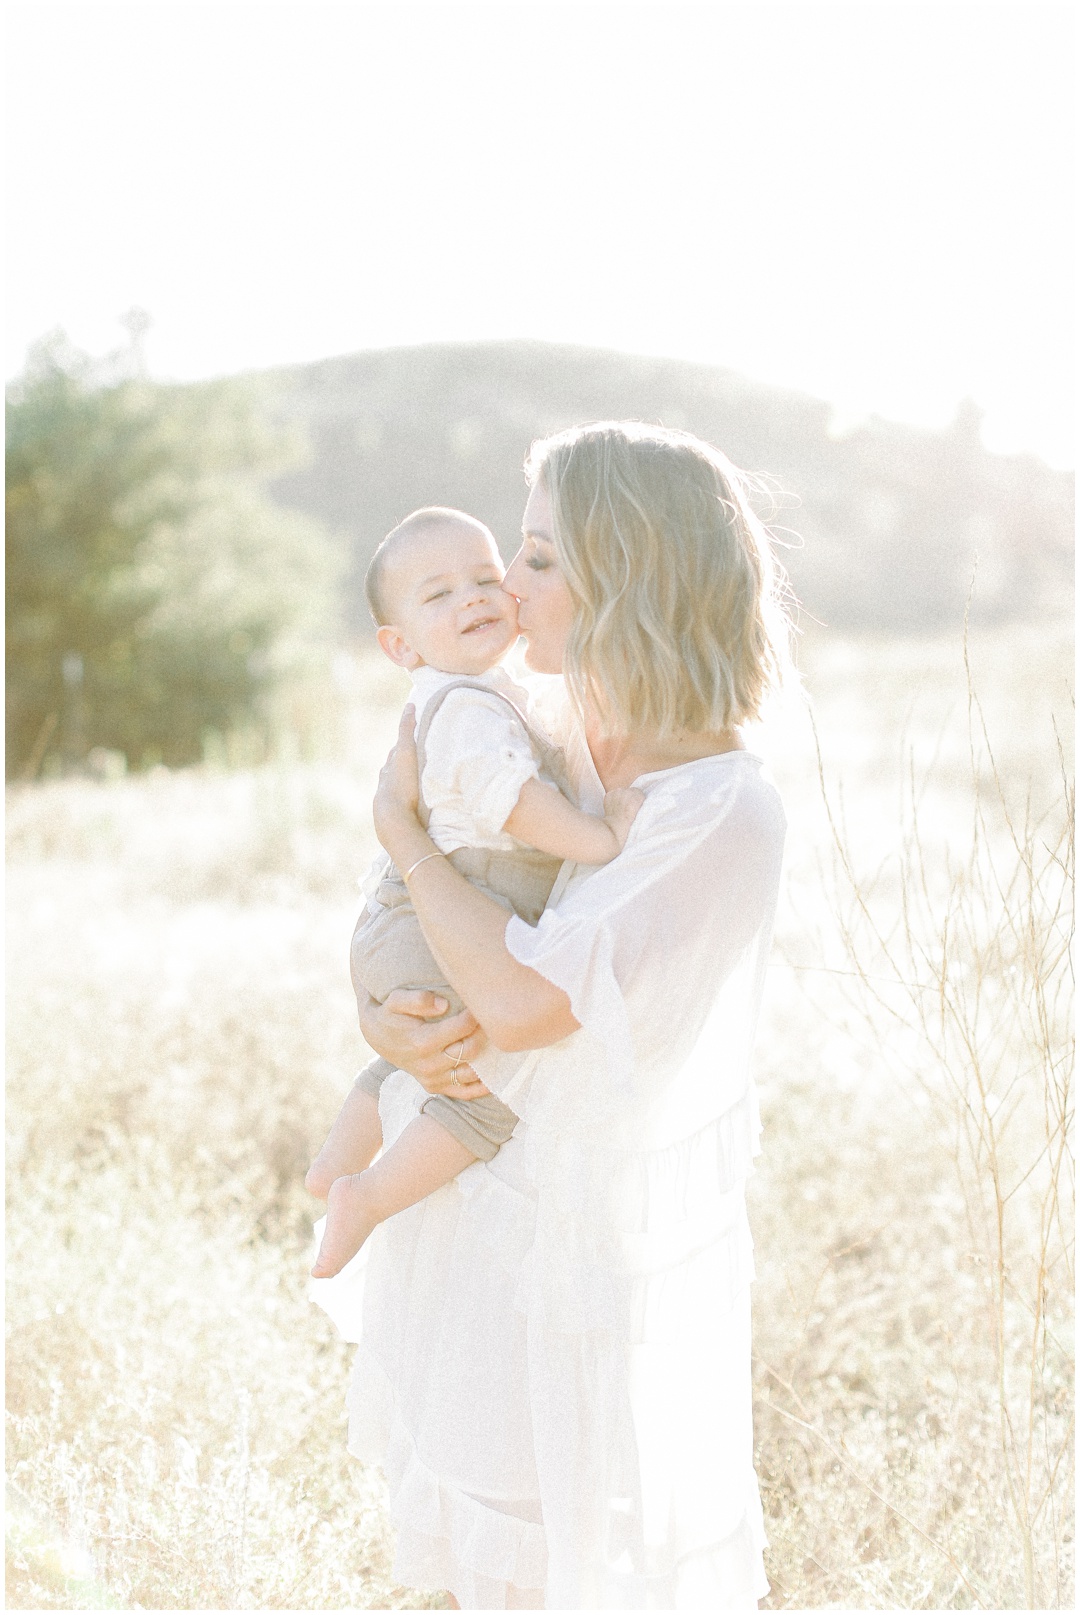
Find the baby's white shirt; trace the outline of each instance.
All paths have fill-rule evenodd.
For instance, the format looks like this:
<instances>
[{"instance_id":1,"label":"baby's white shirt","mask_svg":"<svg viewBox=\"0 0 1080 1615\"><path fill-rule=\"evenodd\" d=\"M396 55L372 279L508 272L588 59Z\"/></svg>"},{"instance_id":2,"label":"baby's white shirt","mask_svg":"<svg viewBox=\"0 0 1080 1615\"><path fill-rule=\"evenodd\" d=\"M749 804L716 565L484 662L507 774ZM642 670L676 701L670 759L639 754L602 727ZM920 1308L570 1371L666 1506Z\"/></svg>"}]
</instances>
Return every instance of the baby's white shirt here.
<instances>
[{"instance_id":1,"label":"baby's white shirt","mask_svg":"<svg viewBox=\"0 0 1080 1615\"><path fill-rule=\"evenodd\" d=\"M525 782L540 775L539 763L526 731L509 706L495 691L508 696L532 717L528 692L497 667L477 679L492 690L491 696L474 688L460 688L445 697L427 734L421 789L430 814L428 833L439 850L447 853L463 847L513 852L525 845L501 828L515 807ZM412 672L412 698L418 728L427 705L440 690L462 677L425 666Z\"/></svg>"},{"instance_id":2,"label":"baby's white shirt","mask_svg":"<svg viewBox=\"0 0 1080 1615\"><path fill-rule=\"evenodd\" d=\"M528 778L539 777L539 764L523 727L503 700L468 687L446 696L426 738L422 790L431 815L427 833L443 853L465 846L507 851L527 845L502 830ZM562 708L566 705L562 678L532 677L528 690L498 667L476 679L511 697L528 714L531 724L546 738L556 729L563 742ZM438 690L462 677L425 666L411 673L411 697L418 727L424 709ZM377 908L376 893L392 864L387 854L380 851L366 876L358 881L371 913Z\"/></svg>"}]
</instances>

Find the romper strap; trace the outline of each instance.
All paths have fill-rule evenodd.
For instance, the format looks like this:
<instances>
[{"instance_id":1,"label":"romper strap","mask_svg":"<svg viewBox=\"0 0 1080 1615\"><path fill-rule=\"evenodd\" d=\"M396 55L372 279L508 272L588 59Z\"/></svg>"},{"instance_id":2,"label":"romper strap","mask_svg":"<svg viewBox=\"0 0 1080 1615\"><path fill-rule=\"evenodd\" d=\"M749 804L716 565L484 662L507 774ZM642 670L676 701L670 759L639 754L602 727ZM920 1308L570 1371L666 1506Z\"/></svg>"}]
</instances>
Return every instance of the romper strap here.
<instances>
[{"instance_id":1,"label":"romper strap","mask_svg":"<svg viewBox=\"0 0 1080 1615\"><path fill-rule=\"evenodd\" d=\"M473 689L483 694L496 697L510 707L521 724L542 766L564 792L569 795L569 787L562 753L533 726L522 706L510 696L477 679L462 676L443 686L434 694L426 705L415 735L418 764L418 802L417 813L422 827L427 830L430 819L430 811L423 797L422 780L426 759L426 741L433 720L446 697L453 691L462 688Z\"/></svg>"}]
</instances>

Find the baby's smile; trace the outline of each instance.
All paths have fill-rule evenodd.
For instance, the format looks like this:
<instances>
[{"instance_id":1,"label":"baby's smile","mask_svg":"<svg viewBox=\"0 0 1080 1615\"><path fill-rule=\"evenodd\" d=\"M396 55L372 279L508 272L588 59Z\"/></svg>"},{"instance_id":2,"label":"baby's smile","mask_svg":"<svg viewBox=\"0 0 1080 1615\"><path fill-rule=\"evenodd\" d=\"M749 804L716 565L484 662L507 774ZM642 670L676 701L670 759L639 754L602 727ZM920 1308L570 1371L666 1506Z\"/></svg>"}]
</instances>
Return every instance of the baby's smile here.
<instances>
[{"instance_id":1,"label":"baby's smile","mask_svg":"<svg viewBox=\"0 0 1080 1615\"><path fill-rule=\"evenodd\" d=\"M513 611L505 611L500 613L485 615L475 620L461 631L463 635L478 635L495 628L502 630L505 624L513 622Z\"/></svg>"}]
</instances>

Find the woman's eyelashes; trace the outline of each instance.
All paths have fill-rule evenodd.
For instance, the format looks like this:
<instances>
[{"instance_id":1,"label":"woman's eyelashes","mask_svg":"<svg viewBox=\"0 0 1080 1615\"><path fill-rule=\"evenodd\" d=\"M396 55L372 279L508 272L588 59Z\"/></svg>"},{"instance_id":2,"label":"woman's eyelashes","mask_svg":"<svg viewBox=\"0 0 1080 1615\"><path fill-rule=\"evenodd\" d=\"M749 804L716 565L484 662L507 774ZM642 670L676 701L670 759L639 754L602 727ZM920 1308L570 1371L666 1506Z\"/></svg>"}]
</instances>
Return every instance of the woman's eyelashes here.
<instances>
[{"instance_id":1,"label":"woman's eyelashes","mask_svg":"<svg viewBox=\"0 0 1080 1615\"><path fill-rule=\"evenodd\" d=\"M553 564L536 551L526 559L525 563L531 570L538 571L547 569Z\"/></svg>"}]
</instances>

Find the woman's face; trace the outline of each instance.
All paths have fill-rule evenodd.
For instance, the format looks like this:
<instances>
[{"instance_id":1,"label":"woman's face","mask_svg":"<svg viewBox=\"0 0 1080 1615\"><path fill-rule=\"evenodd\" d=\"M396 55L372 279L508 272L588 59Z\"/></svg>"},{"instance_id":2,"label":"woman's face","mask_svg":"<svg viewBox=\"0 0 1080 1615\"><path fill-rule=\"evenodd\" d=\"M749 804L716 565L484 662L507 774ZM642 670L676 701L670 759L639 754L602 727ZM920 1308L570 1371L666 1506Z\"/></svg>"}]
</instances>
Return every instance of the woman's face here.
<instances>
[{"instance_id":1,"label":"woman's face","mask_svg":"<svg viewBox=\"0 0 1080 1615\"><path fill-rule=\"evenodd\" d=\"M535 672L561 674L563 670L563 657L574 614L572 599L556 559L550 499L541 480L530 491L523 519L523 543L504 577L503 588L518 599L518 626L527 643L525 664Z\"/></svg>"}]
</instances>

